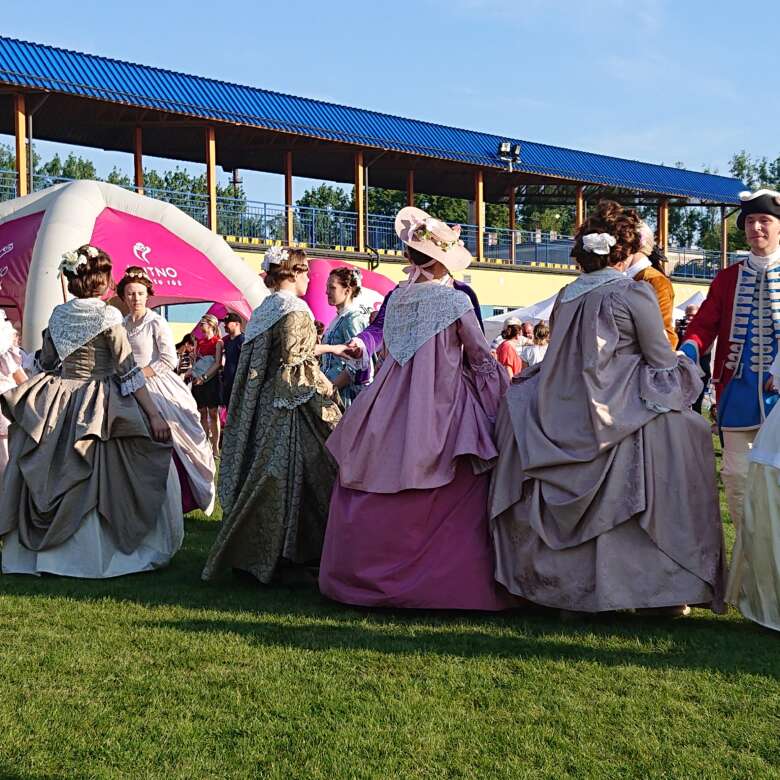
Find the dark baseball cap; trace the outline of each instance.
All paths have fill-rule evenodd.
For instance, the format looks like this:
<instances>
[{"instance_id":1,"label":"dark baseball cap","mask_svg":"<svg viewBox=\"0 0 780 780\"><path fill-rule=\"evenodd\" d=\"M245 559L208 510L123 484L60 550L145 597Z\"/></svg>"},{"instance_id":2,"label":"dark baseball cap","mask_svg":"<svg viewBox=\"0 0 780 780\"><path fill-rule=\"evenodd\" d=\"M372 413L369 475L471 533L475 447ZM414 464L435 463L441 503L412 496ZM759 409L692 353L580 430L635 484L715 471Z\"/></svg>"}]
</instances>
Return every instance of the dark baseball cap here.
<instances>
[{"instance_id":1,"label":"dark baseball cap","mask_svg":"<svg viewBox=\"0 0 780 780\"><path fill-rule=\"evenodd\" d=\"M230 322L243 323L240 317L237 313L229 312L221 321L226 324Z\"/></svg>"}]
</instances>

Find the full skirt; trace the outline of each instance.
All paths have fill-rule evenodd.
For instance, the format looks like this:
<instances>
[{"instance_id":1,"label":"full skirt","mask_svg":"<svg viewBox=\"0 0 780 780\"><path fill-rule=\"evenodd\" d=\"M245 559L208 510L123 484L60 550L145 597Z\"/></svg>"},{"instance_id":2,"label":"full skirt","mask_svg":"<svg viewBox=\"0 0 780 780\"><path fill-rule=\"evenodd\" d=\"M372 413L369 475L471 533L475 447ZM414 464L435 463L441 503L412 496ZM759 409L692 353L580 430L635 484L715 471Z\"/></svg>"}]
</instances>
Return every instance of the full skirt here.
<instances>
[{"instance_id":1,"label":"full skirt","mask_svg":"<svg viewBox=\"0 0 780 780\"><path fill-rule=\"evenodd\" d=\"M160 510L157 522L132 552L126 553L119 550L96 510L89 511L82 519L77 531L59 546L38 552L26 548L20 543L18 530L11 531L3 538L2 555L2 573L7 574L40 574L45 573L63 576L96 579L108 578L157 569L166 566L182 544L184 531L179 492L179 482L175 465L171 463L168 476L166 499Z\"/></svg>"},{"instance_id":2,"label":"full skirt","mask_svg":"<svg viewBox=\"0 0 780 780\"><path fill-rule=\"evenodd\" d=\"M743 520L737 534L731 564L727 594L728 601L738 608L744 617L768 628L780 631L780 469L760 463L752 462L749 468Z\"/></svg>"},{"instance_id":3,"label":"full skirt","mask_svg":"<svg viewBox=\"0 0 780 780\"><path fill-rule=\"evenodd\" d=\"M193 395L178 375L172 371L146 379L146 386L161 415L170 426L174 454L180 466L180 475L187 484L182 484L182 496L191 496L196 506L207 514L211 514L215 501L215 464L212 449L201 424L198 409ZM184 511L195 508L185 503Z\"/></svg>"},{"instance_id":4,"label":"full skirt","mask_svg":"<svg viewBox=\"0 0 780 780\"><path fill-rule=\"evenodd\" d=\"M497 560L496 577L509 591L540 605L573 611L594 612L629 609L670 607L684 604L707 605L722 612L724 575L723 546L709 429L704 419L692 412L660 414L614 447L603 471L590 490L566 501L559 486L553 489L537 479L518 479L523 473L507 403L500 408L496 429L500 455L493 476L491 503L493 507L492 528ZM576 502L594 512L604 525L582 523L568 530L559 520ZM633 500L641 509L623 518L627 495L643 496ZM574 463L569 484L575 484L582 469ZM556 475L563 485L567 482L563 472Z\"/></svg>"},{"instance_id":5,"label":"full skirt","mask_svg":"<svg viewBox=\"0 0 780 780\"><path fill-rule=\"evenodd\" d=\"M495 611L515 606L517 602L493 579L494 562L487 517L488 475L474 475L468 457L457 458L455 478L445 486L431 489L409 489L394 494L370 493L346 488L337 483L333 491L320 570L320 590L327 597L348 604L375 607L478 610Z\"/></svg>"}]
</instances>

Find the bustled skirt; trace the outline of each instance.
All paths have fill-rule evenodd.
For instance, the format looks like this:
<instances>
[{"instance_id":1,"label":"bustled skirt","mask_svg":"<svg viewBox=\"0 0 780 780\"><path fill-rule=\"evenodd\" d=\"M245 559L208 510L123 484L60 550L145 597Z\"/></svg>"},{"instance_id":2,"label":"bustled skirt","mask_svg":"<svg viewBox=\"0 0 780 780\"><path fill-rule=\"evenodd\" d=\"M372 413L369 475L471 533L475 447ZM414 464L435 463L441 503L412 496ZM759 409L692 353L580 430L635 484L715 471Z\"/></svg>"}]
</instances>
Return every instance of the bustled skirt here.
<instances>
[{"instance_id":1,"label":"bustled skirt","mask_svg":"<svg viewBox=\"0 0 780 780\"><path fill-rule=\"evenodd\" d=\"M602 515L615 517L604 529L584 526L573 529L569 538L562 532L556 514L566 512L566 502L547 504L544 487L538 480L519 480L522 471L513 428L506 404L500 408L496 428L500 454L493 476L492 506L502 508L493 512L492 530L497 560L496 577L510 592L542 606L584 612L671 607L685 604L710 606L716 611L723 611L724 566L722 539L709 427L701 417L692 412L660 414L614 448L596 484L569 500L613 508ZM643 482L644 508L620 521L629 495L635 495ZM572 468L570 485L577 484L577 465Z\"/></svg>"}]
</instances>

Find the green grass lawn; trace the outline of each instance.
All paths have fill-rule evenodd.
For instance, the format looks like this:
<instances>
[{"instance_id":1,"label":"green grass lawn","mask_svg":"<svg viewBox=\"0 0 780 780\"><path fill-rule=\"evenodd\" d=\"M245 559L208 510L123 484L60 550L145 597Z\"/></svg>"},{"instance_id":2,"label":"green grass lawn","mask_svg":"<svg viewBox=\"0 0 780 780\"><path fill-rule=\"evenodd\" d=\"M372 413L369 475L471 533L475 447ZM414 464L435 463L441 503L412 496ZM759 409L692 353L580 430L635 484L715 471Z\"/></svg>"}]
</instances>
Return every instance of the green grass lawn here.
<instances>
[{"instance_id":1,"label":"green grass lawn","mask_svg":"<svg viewBox=\"0 0 780 780\"><path fill-rule=\"evenodd\" d=\"M780 637L741 619L734 611L721 618L697 609L691 618L674 621L624 616L565 623L550 615L479 615L367 612L325 602L312 588L264 588L244 585L227 576L219 585L200 582L200 570L216 530L214 521L189 517L185 546L168 570L102 582L0 577L0 777L5 778L493 778L755 778L780 776Z\"/></svg>"}]
</instances>

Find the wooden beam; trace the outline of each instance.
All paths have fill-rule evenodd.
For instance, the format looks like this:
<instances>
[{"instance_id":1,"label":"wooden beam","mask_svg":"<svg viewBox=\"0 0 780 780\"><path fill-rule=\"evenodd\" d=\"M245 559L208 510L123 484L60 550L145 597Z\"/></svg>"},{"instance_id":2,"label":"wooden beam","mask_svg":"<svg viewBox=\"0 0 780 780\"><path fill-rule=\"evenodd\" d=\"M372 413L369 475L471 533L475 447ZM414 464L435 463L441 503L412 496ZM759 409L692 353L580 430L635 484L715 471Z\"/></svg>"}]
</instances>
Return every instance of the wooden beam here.
<instances>
[{"instance_id":1,"label":"wooden beam","mask_svg":"<svg viewBox=\"0 0 780 780\"><path fill-rule=\"evenodd\" d=\"M476 215L477 237L477 251L476 258L477 262L484 262L484 256L485 217L484 198L484 178L482 170L477 170L474 175L474 198Z\"/></svg>"},{"instance_id":2,"label":"wooden beam","mask_svg":"<svg viewBox=\"0 0 780 780\"><path fill-rule=\"evenodd\" d=\"M205 129L206 153L206 169L208 204L208 214L207 225L213 232L217 233L217 202L216 179L216 145L215 128L210 126Z\"/></svg>"},{"instance_id":3,"label":"wooden beam","mask_svg":"<svg viewBox=\"0 0 780 780\"><path fill-rule=\"evenodd\" d=\"M354 160L355 178L354 182L355 196L355 204L357 215L357 252L365 252L365 234L366 216L365 212L366 208L365 199L365 169L363 151L357 151L354 156Z\"/></svg>"},{"instance_id":4,"label":"wooden beam","mask_svg":"<svg viewBox=\"0 0 780 780\"><path fill-rule=\"evenodd\" d=\"M658 224L657 239L659 246L664 253L668 250L668 245L669 205L668 198L661 198L658 205L658 215L657 220Z\"/></svg>"},{"instance_id":5,"label":"wooden beam","mask_svg":"<svg viewBox=\"0 0 780 780\"><path fill-rule=\"evenodd\" d=\"M17 196L20 197L29 194L29 189L28 185L29 179L27 147L26 143L27 123L27 118L24 95L14 94L13 99L14 124L15 130L15 143L17 190Z\"/></svg>"},{"instance_id":6,"label":"wooden beam","mask_svg":"<svg viewBox=\"0 0 780 780\"><path fill-rule=\"evenodd\" d=\"M510 238L510 261L513 265L516 261L516 238L515 234L516 228L516 191L514 187L511 187L508 194L508 218L509 230L511 231Z\"/></svg>"},{"instance_id":7,"label":"wooden beam","mask_svg":"<svg viewBox=\"0 0 780 780\"><path fill-rule=\"evenodd\" d=\"M294 226L293 181L293 153L289 150L285 152L284 167L284 174L285 178L284 182L285 196L285 225L286 229L285 236L286 244L291 247L294 242Z\"/></svg>"},{"instance_id":8,"label":"wooden beam","mask_svg":"<svg viewBox=\"0 0 780 780\"><path fill-rule=\"evenodd\" d=\"M407 206L415 206L414 176L414 170L409 170L407 174Z\"/></svg>"},{"instance_id":9,"label":"wooden beam","mask_svg":"<svg viewBox=\"0 0 780 780\"><path fill-rule=\"evenodd\" d=\"M721 252L720 265L721 269L725 269L728 265L728 222L725 205L720 207L721 229Z\"/></svg>"},{"instance_id":10,"label":"wooden beam","mask_svg":"<svg viewBox=\"0 0 780 780\"><path fill-rule=\"evenodd\" d=\"M581 185L576 187L575 198L575 230L579 229L585 221L585 209L584 186Z\"/></svg>"},{"instance_id":11,"label":"wooden beam","mask_svg":"<svg viewBox=\"0 0 780 780\"><path fill-rule=\"evenodd\" d=\"M142 195L144 194L144 179L142 153L142 127L136 127L134 131L134 180L136 192Z\"/></svg>"}]
</instances>

